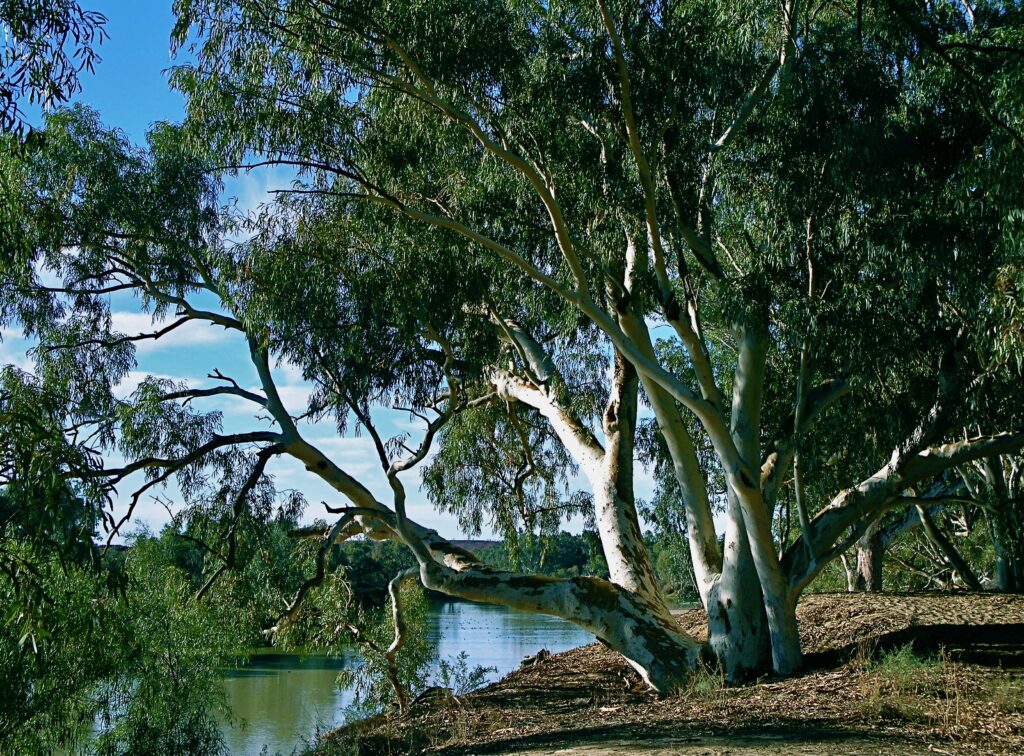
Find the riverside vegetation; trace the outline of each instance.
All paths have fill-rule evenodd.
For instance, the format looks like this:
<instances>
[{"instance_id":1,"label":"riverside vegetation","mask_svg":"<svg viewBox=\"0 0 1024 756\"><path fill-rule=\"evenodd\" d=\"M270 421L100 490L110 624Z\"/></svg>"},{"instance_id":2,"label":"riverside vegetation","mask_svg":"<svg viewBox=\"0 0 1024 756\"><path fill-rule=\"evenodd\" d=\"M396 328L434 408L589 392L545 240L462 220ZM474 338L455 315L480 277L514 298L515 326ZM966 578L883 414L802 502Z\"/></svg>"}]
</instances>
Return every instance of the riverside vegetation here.
<instances>
[{"instance_id":1,"label":"riverside vegetation","mask_svg":"<svg viewBox=\"0 0 1024 756\"><path fill-rule=\"evenodd\" d=\"M63 621L85 627L111 657L95 688L111 690L112 751L133 732L171 732L190 716L158 720L132 705L152 692L120 654L152 635L141 611L128 622L115 619L133 601L150 601L155 617L181 616L183 650L193 647L188 623L217 618L277 644L353 640L365 649L375 689L408 712L417 656L416 588L563 618L594 634L660 696L685 691L707 663L729 684L801 672L805 650L797 615L805 591L834 579L869 593L891 584L1024 590L1024 427L1020 403L1024 354L1024 11L1018 2L615 0L536 2L529 0L175 0L171 84L187 102L182 124L156 123L139 146L86 106L57 107L79 89L104 35L104 19L72 2L0 2L4 38L0 167L0 323L33 343L27 363L4 366L0 383L0 562L16 689L30 702L52 680L87 681ZM177 534L197 546L191 578L147 567L147 548L131 550L120 568L94 542L126 535L141 500L167 500ZM138 344L155 342L189 354L183 335L198 327L222 329L240 356L189 382L136 373ZM366 538L401 550L371 612L337 558L336 545ZM488 560L416 521L407 507L410 483L472 535L488 526L509 545L508 560ZM528 545L576 517L592 532L583 569L542 575ZM222 201L223 178L271 168L289 178L254 211ZM281 469L298 469L333 492L318 524L281 529L310 508L300 490L274 483ZM327 433L367 437L385 489L331 447ZM703 610L700 634L673 617L667 592L691 586ZM152 697L184 684L166 629L161 661L172 665ZM650 502L637 497L638 465L656 479ZM144 324L139 332L119 332L114 315L128 310ZM281 368L302 376L302 399L282 389ZM292 537L305 546L296 562L273 556ZM643 537L641 516L668 546L655 554ZM201 714L192 728L200 751L210 735ZM46 116L29 124L23 102L45 105ZM206 662L182 665L207 681Z\"/></svg>"}]
</instances>

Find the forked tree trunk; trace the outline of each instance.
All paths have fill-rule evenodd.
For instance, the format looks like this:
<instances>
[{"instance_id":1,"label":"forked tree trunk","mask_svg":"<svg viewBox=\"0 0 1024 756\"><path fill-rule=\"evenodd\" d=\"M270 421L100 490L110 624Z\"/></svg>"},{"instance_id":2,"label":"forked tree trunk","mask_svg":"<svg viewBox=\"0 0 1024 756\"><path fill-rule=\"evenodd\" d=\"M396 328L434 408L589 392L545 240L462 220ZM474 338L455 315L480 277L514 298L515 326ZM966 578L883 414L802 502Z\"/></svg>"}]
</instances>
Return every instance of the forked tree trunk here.
<instances>
[{"instance_id":1,"label":"forked tree trunk","mask_svg":"<svg viewBox=\"0 0 1024 756\"><path fill-rule=\"evenodd\" d=\"M465 594L460 584L469 579L462 574L436 582L437 590L454 595L559 616L587 629L629 661L649 685L664 692L680 688L690 677L701 654L701 645L684 633L670 611L659 588L642 536L634 500L632 471L638 384L635 368L616 352L610 394L603 418L604 445L562 402L548 380L553 374L553 366L539 358L541 349L522 328L505 323L506 338L515 341L530 360L536 382L506 373L496 372L492 380L498 395L534 407L546 417L588 481L594 497L595 520L609 570L610 582L582 577L558 588L553 585L540 592L534 590L535 579L519 576L479 578L471 582L496 581L493 589ZM551 592L551 600L534 601ZM519 586L526 595L518 595L512 588Z\"/></svg>"},{"instance_id":2,"label":"forked tree trunk","mask_svg":"<svg viewBox=\"0 0 1024 756\"><path fill-rule=\"evenodd\" d=\"M752 472L761 457L760 438L768 343L766 326L740 322L734 329L738 345L738 358L734 375L732 405L729 431L739 458L721 453L730 489L729 498L738 502L734 508L730 502L730 520L740 520L745 530L763 599L770 641L772 670L782 675L794 674L803 664L795 610L798 596L781 567L771 528L772 517L766 505L759 481ZM727 452L729 447L720 442L716 446Z\"/></svg>"},{"instance_id":3,"label":"forked tree trunk","mask_svg":"<svg viewBox=\"0 0 1024 756\"><path fill-rule=\"evenodd\" d=\"M726 679L731 682L737 682L771 669L771 646L763 597L755 568L741 519L731 518L725 541L723 570L708 595L706 607L708 617L709 649L721 666Z\"/></svg>"},{"instance_id":4,"label":"forked tree trunk","mask_svg":"<svg viewBox=\"0 0 1024 756\"><path fill-rule=\"evenodd\" d=\"M736 496L729 496L730 511L723 553L718 544L706 483L705 472L700 468L689 432L674 399L658 383L641 374L640 379L654 413L671 458L675 477L681 489L687 524L688 544L700 598L708 616L708 649L728 680L735 681L772 667L772 657L763 596ZM654 352L647 328L636 318L625 313L621 318L622 326L644 353L653 356Z\"/></svg>"}]
</instances>

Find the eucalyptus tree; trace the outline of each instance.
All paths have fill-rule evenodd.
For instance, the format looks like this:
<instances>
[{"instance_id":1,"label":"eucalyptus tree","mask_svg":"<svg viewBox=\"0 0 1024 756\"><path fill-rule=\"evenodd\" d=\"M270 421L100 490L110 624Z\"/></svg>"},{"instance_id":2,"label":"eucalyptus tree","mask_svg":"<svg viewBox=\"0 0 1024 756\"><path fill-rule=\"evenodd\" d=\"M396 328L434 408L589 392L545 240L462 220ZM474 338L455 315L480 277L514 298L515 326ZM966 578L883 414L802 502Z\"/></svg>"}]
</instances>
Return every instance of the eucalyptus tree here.
<instances>
[{"instance_id":1,"label":"eucalyptus tree","mask_svg":"<svg viewBox=\"0 0 1024 756\"><path fill-rule=\"evenodd\" d=\"M587 479L619 609L638 599L671 637L682 668L694 658L694 644L671 630L637 528L630 477L638 384L657 421L661 445L683 509L700 595L709 615L710 647L732 676L770 664L784 674L801 664L794 608L802 590L886 511L927 490L932 479L959 464L1022 446L1024 435L1005 412L964 436L973 402L999 367L988 355L995 275L1019 256L1012 202L1015 166L1020 166L1021 9L1013 4L936 3L923 10L905 3L525 2L289 2L180 0L176 41L193 49L197 61L176 71L196 140L227 166L288 165L299 174L292 201L339 219L358 217L368 246L424 260L426 281L473 292L459 309L495 329L509 356L482 373L507 411L469 406L442 432L434 495L474 519L474 507L488 505L514 520L517 502L528 519L545 509L542 491L524 492L518 473L531 475L537 440L568 455ZM417 553L424 582L437 589L590 620L532 584L477 575L473 563L425 549L397 504L393 531ZM780 499L793 502L799 533L775 546L772 516ZM533 413L518 456L499 462L516 432L517 407ZM595 393L592 364L603 353L614 363ZM714 507L725 510L724 546L715 537ZM617 604L592 594L584 601L611 611ZM448 366L467 360L455 347L445 353ZM668 678L647 668L649 681L663 688ZM452 266L444 248L461 250L461 265ZM602 635L643 668L643 659Z\"/></svg>"},{"instance_id":2,"label":"eucalyptus tree","mask_svg":"<svg viewBox=\"0 0 1024 756\"><path fill-rule=\"evenodd\" d=\"M192 537L205 538L211 569L196 598L204 598L226 570L241 563L240 531L263 527L276 512L293 513L304 502L275 488L270 471L275 457L291 456L349 500L327 509L341 516L324 533L310 573L270 631L282 632L298 618L305 598L327 578L331 545L358 534L398 540L411 549L424 585L447 593L564 616L586 627L636 663L654 686L667 690L684 678L700 647L681 633L658 594L647 562L641 562L651 599L597 577L556 578L500 572L405 517L405 489L400 475L422 461L441 427L463 412L487 409L501 399L484 366L501 365L501 342L483 276L489 266L467 262L465 246L439 236L427 257L414 253L401 223L393 226L391 244L367 243L359 217L339 216L332 202L285 201L241 230L219 215L215 183L203 165L182 152L175 128L155 127L148 149L134 148L118 132L102 129L94 113L79 108L49 117L41 150L9 157L20 180L4 199L17 206L19 244L5 250L2 320L36 341L33 370L18 379L41 388L56 404L47 436L84 454L92 463L87 469L73 465L70 451L56 456L46 472L62 485L90 488L111 538L129 522L139 502L173 480L180 492ZM210 365L210 386L189 386L150 375L127 396L118 388L135 365L135 344L162 339L193 322L226 329L247 346L249 367ZM309 420L333 421L341 432L356 422L372 437L394 495L388 507L307 437ZM396 401L425 422L421 439L383 437L373 418L379 404ZM570 471L561 454L537 449L537 471L519 486L526 501L549 486L565 488ZM316 386L308 406L287 407L271 367L277 359L290 361ZM133 303L154 318L153 330L134 334L113 331L112 302ZM239 400L255 413L248 429L224 431L223 401ZM507 421L537 447L543 445L541 417L512 417ZM621 382L635 413L635 376L620 359ZM625 453L606 462L624 478L631 470L632 454ZM571 513L587 508L588 500L578 497L556 505ZM600 442L590 431L580 440L596 458ZM624 554L612 554L620 569L638 569ZM122 510L112 508L116 491L125 493ZM247 388L245 369L250 371L259 388ZM520 327L501 319L502 334ZM564 341L581 341L573 325ZM634 514L628 536L640 534ZM606 398L616 414L621 397ZM621 422L631 431L628 405ZM244 229L246 241L228 241Z\"/></svg>"},{"instance_id":3,"label":"eucalyptus tree","mask_svg":"<svg viewBox=\"0 0 1024 756\"><path fill-rule=\"evenodd\" d=\"M0 116L0 132L23 134L27 126L23 108L25 99L31 105L49 109L67 101L81 89L80 76L83 70L91 72L98 59L97 49L104 39L106 19L101 13L85 9L70 0L3 0L0 4Z\"/></svg>"},{"instance_id":4,"label":"eucalyptus tree","mask_svg":"<svg viewBox=\"0 0 1024 756\"><path fill-rule=\"evenodd\" d=\"M978 503L990 530L994 553L992 587L998 590L1010 592L1021 592L1024 588L1024 476L1024 465L1018 455L994 455L982 460L977 460L960 470L965 484L973 498Z\"/></svg>"}]
</instances>

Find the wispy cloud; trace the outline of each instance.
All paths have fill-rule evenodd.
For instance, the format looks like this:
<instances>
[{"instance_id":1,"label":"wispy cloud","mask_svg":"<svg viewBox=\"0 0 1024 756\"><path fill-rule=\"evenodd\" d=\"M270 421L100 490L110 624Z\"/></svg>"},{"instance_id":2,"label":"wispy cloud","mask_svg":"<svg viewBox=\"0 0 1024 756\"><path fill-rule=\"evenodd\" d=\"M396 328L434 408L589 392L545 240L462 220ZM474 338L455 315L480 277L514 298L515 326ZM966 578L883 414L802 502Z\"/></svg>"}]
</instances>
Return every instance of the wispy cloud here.
<instances>
[{"instance_id":1,"label":"wispy cloud","mask_svg":"<svg viewBox=\"0 0 1024 756\"><path fill-rule=\"evenodd\" d=\"M153 378L173 381L177 383L184 383L190 388L197 388L202 386L203 380L199 378L190 376L179 376L153 373L145 371L134 370L129 372L113 390L115 397L123 399L131 395L146 378Z\"/></svg>"},{"instance_id":2,"label":"wispy cloud","mask_svg":"<svg viewBox=\"0 0 1024 756\"><path fill-rule=\"evenodd\" d=\"M233 198L237 204L237 210L245 216L257 212L261 206L273 202L275 198L273 191L290 188L296 176L295 170L287 166L258 167L250 171L241 171L237 176L225 178L224 198ZM247 236L243 234L233 240L240 242L245 241Z\"/></svg>"},{"instance_id":3,"label":"wispy cloud","mask_svg":"<svg viewBox=\"0 0 1024 756\"><path fill-rule=\"evenodd\" d=\"M20 331L8 328L0 330L0 365L10 364L25 372L33 372L33 365L27 353L32 344L27 340L23 339Z\"/></svg>"},{"instance_id":4,"label":"wispy cloud","mask_svg":"<svg viewBox=\"0 0 1024 756\"><path fill-rule=\"evenodd\" d=\"M204 321L189 321L157 339L146 339L135 342L136 350L141 354L167 349L219 344L229 339L230 335L226 329ZM153 333L173 323L175 319L171 317L155 320L148 313L133 311L116 311L111 313L113 330L128 336Z\"/></svg>"}]
</instances>

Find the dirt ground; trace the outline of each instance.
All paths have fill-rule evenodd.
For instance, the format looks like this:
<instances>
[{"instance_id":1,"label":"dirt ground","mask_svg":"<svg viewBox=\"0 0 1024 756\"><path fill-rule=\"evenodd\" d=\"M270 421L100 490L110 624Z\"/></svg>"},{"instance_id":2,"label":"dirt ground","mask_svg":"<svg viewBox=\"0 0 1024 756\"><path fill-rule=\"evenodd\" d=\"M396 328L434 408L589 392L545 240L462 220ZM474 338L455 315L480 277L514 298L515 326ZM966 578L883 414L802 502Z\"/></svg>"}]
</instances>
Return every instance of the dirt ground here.
<instances>
[{"instance_id":1,"label":"dirt ground","mask_svg":"<svg viewBox=\"0 0 1024 756\"><path fill-rule=\"evenodd\" d=\"M481 690L458 699L442 696L416 706L405 716L383 716L329 733L318 746L319 754L432 752L456 754L511 753L552 754L852 754L983 753L1024 754L1024 596L981 594L832 594L806 596L798 613L808 669L802 675L786 679L765 678L742 685L727 686L710 670L697 675L687 692L664 698L644 690L636 673L618 656L597 643L550 657L538 665L526 667ZM680 623L699 636L705 632L702 611L679 612Z\"/></svg>"}]
</instances>

